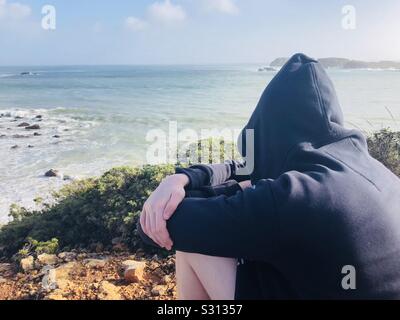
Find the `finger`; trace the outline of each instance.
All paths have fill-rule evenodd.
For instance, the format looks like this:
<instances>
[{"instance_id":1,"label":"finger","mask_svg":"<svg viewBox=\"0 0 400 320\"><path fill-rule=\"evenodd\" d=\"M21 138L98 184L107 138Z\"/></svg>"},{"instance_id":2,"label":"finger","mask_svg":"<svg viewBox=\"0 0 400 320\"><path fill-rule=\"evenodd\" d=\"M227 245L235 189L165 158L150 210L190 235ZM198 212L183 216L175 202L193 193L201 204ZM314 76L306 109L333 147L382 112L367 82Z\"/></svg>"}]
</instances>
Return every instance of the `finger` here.
<instances>
[{"instance_id":1,"label":"finger","mask_svg":"<svg viewBox=\"0 0 400 320\"><path fill-rule=\"evenodd\" d=\"M157 235L157 228L156 215L154 211L150 208L146 215L146 220L147 226L149 229L149 236L155 243L161 247L163 247Z\"/></svg>"},{"instance_id":2,"label":"finger","mask_svg":"<svg viewBox=\"0 0 400 320\"><path fill-rule=\"evenodd\" d=\"M165 220L169 220L175 212L177 208L182 201L183 199L181 195L177 193L173 193L166 206L163 213L163 217Z\"/></svg>"},{"instance_id":3,"label":"finger","mask_svg":"<svg viewBox=\"0 0 400 320\"><path fill-rule=\"evenodd\" d=\"M143 210L140 216L140 223L143 231L147 236L148 230L147 232L146 219L146 210L144 207Z\"/></svg>"},{"instance_id":4,"label":"finger","mask_svg":"<svg viewBox=\"0 0 400 320\"><path fill-rule=\"evenodd\" d=\"M145 222L147 230L147 236L153 240L156 244L156 242L152 233L151 220L151 212L150 208L146 208Z\"/></svg>"},{"instance_id":5,"label":"finger","mask_svg":"<svg viewBox=\"0 0 400 320\"><path fill-rule=\"evenodd\" d=\"M164 230L163 229L162 220L164 220L163 217L163 212L165 208L167 202L161 203L161 202L155 207L154 214L155 212L154 219L154 228L155 228L154 232L154 236L155 236L158 242L163 248L167 246L163 238L162 234ZM164 228L166 232L166 223L164 227Z\"/></svg>"},{"instance_id":6,"label":"finger","mask_svg":"<svg viewBox=\"0 0 400 320\"><path fill-rule=\"evenodd\" d=\"M172 241L170 238L169 231L168 233L167 227L167 223L161 215L157 215L157 236L159 240L162 244L162 246L168 250L171 250L172 246Z\"/></svg>"}]
</instances>

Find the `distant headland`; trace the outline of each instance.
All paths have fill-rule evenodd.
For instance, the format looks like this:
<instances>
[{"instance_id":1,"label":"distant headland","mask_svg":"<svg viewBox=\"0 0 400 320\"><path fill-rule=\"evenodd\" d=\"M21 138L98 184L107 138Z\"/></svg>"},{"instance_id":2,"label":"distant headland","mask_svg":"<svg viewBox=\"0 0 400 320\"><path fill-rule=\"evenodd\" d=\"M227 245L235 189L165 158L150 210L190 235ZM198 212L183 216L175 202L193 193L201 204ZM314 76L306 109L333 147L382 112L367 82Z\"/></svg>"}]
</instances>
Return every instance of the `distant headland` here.
<instances>
[{"instance_id":1,"label":"distant headland","mask_svg":"<svg viewBox=\"0 0 400 320\"><path fill-rule=\"evenodd\" d=\"M358 60L354 60L343 58L330 57L328 58L324 58L317 60L326 68L349 69L375 69L400 70L400 62L392 61L382 61L370 62ZM270 68L279 68L283 66L287 62L288 58L281 57L276 59L270 63Z\"/></svg>"}]
</instances>

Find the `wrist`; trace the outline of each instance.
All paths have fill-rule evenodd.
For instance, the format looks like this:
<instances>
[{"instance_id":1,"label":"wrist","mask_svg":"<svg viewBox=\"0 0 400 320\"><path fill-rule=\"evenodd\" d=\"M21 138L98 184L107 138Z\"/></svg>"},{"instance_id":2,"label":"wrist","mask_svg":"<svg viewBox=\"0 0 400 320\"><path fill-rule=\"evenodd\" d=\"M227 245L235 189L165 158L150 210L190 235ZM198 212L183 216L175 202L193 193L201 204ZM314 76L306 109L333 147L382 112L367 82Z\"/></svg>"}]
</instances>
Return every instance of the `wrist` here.
<instances>
[{"instance_id":1,"label":"wrist","mask_svg":"<svg viewBox=\"0 0 400 320\"><path fill-rule=\"evenodd\" d=\"M187 175L183 174L177 174L178 177L180 182L182 183L183 187L185 187L189 185L190 181L189 177Z\"/></svg>"},{"instance_id":2,"label":"wrist","mask_svg":"<svg viewBox=\"0 0 400 320\"><path fill-rule=\"evenodd\" d=\"M182 186L182 187L186 187L190 182L190 180L188 176L184 174L174 174L176 175L168 176L170 177L166 178L174 184L178 184Z\"/></svg>"}]
</instances>

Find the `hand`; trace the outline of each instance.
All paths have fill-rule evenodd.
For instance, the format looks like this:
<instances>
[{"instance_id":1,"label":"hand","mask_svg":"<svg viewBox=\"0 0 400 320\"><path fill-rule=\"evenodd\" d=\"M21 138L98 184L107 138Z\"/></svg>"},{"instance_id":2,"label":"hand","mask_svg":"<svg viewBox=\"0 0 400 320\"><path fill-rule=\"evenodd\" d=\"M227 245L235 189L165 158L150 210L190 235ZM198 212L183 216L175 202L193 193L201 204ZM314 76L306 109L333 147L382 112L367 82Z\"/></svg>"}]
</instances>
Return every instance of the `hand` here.
<instances>
[{"instance_id":1,"label":"hand","mask_svg":"<svg viewBox=\"0 0 400 320\"><path fill-rule=\"evenodd\" d=\"M247 189L252 187L252 183L249 179L248 181L240 182L239 184L243 191Z\"/></svg>"},{"instance_id":2,"label":"hand","mask_svg":"<svg viewBox=\"0 0 400 320\"><path fill-rule=\"evenodd\" d=\"M141 215L140 220L143 232L161 247L171 251L173 244L167 229L167 222L172 216L181 202L182 202L185 197L185 188L189 183L189 178L183 174L175 174L177 175L170 176L163 180L159 186L152 194L145 204Z\"/></svg>"}]
</instances>

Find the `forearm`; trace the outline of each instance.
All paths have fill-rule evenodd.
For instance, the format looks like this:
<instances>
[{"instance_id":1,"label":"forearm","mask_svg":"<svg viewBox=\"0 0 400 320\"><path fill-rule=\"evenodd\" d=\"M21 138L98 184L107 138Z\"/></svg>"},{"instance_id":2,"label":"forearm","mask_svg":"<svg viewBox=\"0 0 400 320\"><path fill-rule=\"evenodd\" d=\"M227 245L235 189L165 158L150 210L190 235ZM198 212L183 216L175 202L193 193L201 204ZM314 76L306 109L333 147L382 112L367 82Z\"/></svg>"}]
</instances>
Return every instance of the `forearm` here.
<instances>
[{"instance_id":1,"label":"forearm","mask_svg":"<svg viewBox=\"0 0 400 320\"><path fill-rule=\"evenodd\" d=\"M243 174L246 167L245 163L241 163L236 161L228 161L222 164L198 165L187 168L177 168L176 173L180 174L184 174L188 177L190 182L187 187L188 190L195 190L205 186L209 186L213 187L218 186L230 180L234 180L238 182L242 182L248 180L250 180L250 176L247 174Z\"/></svg>"}]
</instances>

